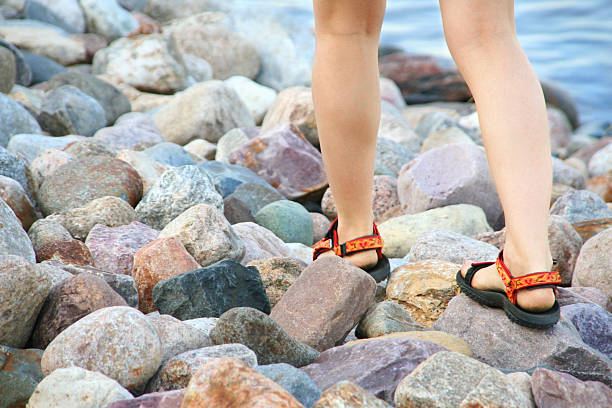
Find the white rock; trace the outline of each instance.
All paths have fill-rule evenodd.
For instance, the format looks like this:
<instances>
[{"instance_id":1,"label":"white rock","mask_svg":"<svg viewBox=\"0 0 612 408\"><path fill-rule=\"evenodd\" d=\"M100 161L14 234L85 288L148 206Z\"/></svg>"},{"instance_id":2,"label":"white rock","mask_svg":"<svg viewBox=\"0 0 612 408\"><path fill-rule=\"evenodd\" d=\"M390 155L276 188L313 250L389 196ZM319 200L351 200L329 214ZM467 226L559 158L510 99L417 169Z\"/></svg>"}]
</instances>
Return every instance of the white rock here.
<instances>
[{"instance_id":1,"label":"white rock","mask_svg":"<svg viewBox=\"0 0 612 408\"><path fill-rule=\"evenodd\" d=\"M86 18L88 31L102 35L111 40L124 36L138 28L140 23L127 11L120 6L116 0L79 0Z\"/></svg>"},{"instance_id":2,"label":"white rock","mask_svg":"<svg viewBox=\"0 0 612 408\"><path fill-rule=\"evenodd\" d=\"M76 32L79 33L84 33L86 26L85 18L78 0L36 0L37 3L41 4L50 10Z\"/></svg>"},{"instance_id":3,"label":"white rock","mask_svg":"<svg viewBox=\"0 0 612 408\"><path fill-rule=\"evenodd\" d=\"M612 144L608 144L603 148L595 153L590 160L588 164L588 169L591 176L594 177L604 174L606 174L612 171Z\"/></svg>"},{"instance_id":4,"label":"white rock","mask_svg":"<svg viewBox=\"0 0 612 408\"><path fill-rule=\"evenodd\" d=\"M235 90L250 111L257 125L260 124L269 108L275 100L277 94L274 89L258 84L248 78L241 76L236 76L226 79L225 81L231 88Z\"/></svg>"}]
</instances>

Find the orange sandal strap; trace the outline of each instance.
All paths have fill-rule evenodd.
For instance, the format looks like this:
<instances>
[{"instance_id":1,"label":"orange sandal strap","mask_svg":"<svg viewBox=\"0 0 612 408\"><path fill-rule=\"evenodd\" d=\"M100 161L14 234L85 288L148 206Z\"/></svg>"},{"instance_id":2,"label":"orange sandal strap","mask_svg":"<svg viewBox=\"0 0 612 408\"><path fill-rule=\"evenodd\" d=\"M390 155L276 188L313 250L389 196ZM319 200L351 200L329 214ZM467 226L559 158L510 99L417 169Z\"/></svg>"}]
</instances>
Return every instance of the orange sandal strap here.
<instances>
[{"instance_id":1,"label":"orange sandal strap","mask_svg":"<svg viewBox=\"0 0 612 408\"><path fill-rule=\"evenodd\" d=\"M374 234L360 237L338 244L337 229L337 217L330 227L326 237L317 242L313 247L313 261L321 254L328 251L332 251L338 256L344 257L345 255L373 249L376 249L379 260L382 258L382 250L384 243L382 238L379 234L375 223L374 222L373 229Z\"/></svg>"},{"instance_id":2,"label":"orange sandal strap","mask_svg":"<svg viewBox=\"0 0 612 408\"><path fill-rule=\"evenodd\" d=\"M521 289L548 286L561 284L561 278L558 271L539 272L533 273L518 277L513 277L503 261L503 249L499 254L496 263L497 270L506 287L506 294L509 300L515 305L517 305L517 291Z\"/></svg>"}]
</instances>

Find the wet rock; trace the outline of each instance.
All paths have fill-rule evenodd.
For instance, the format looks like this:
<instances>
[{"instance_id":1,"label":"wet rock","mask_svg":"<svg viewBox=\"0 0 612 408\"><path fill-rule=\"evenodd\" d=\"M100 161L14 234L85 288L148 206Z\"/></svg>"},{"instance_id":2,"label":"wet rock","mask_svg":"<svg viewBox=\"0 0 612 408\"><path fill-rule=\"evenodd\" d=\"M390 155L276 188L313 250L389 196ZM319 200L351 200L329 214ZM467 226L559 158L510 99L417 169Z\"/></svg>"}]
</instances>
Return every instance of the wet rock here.
<instances>
[{"instance_id":1,"label":"wet rock","mask_svg":"<svg viewBox=\"0 0 612 408\"><path fill-rule=\"evenodd\" d=\"M235 232L241 239L245 246L245 253L241 263L246 265L254 260L276 257L292 257L292 250L279 238L272 232L252 222L241 222L232 226Z\"/></svg>"},{"instance_id":2,"label":"wet rock","mask_svg":"<svg viewBox=\"0 0 612 408\"><path fill-rule=\"evenodd\" d=\"M28 162L33 163L38 156L50 149L61 150L71 143L79 141L85 140L84 136L73 135L60 137L46 136L39 134L17 134L11 138L7 148L11 152L18 155ZM57 168L56 163L49 163L49 167ZM0 94L0 100L3 98Z\"/></svg>"},{"instance_id":3,"label":"wet rock","mask_svg":"<svg viewBox=\"0 0 612 408\"><path fill-rule=\"evenodd\" d=\"M134 255L140 248L157 239L159 232L141 223L136 221L130 224L117 227L109 227L98 224L92 228L86 239L85 243L90 250L94 260L96 267L112 273L131 275L133 266Z\"/></svg>"},{"instance_id":4,"label":"wet rock","mask_svg":"<svg viewBox=\"0 0 612 408\"><path fill-rule=\"evenodd\" d=\"M27 110L18 103L3 94L0 94L0 146L5 147L7 146L11 137L17 134L26 134L31 133L38 134L42 133L41 129L37 122Z\"/></svg>"},{"instance_id":5,"label":"wet rock","mask_svg":"<svg viewBox=\"0 0 612 408\"><path fill-rule=\"evenodd\" d=\"M383 253L389 257L398 258L406 256L419 237L426 232L437 229L450 231L469 236L491 231L484 212L481 208L466 204L458 204L429 210L415 214L408 214L389 219L377 226L385 243Z\"/></svg>"},{"instance_id":6,"label":"wet rock","mask_svg":"<svg viewBox=\"0 0 612 408\"><path fill-rule=\"evenodd\" d=\"M389 301L384 301L370 306L370 307L360 321L355 331L356 338L370 338L377 337L396 332L404 332L412 330L421 330L426 328L415 321L412 317L402 306L395 302Z\"/></svg>"},{"instance_id":7,"label":"wet rock","mask_svg":"<svg viewBox=\"0 0 612 408\"><path fill-rule=\"evenodd\" d=\"M66 264L72 264L86 266L94 266L94 261L90 252L86 245L82 242L72 238L56 241L40 246L36 251L36 258L37 262L41 262L49 260L57 261Z\"/></svg>"},{"instance_id":8,"label":"wet rock","mask_svg":"<svg viewBox=\"0 0 612 408\"><path fill-rule=\"evenodd\" d=\"M159 163L166 166L178 167L188 165L194 165L196 164L189 153L182 147L174 143L168 142L163 142L150 147L142 151Z\"/></svg>"},{"instance_id":9,"label":"wet rock","mask_svg":"<svg viewBox=\"0 0 612 408\"><path fill-rule=\"evenodd\" d=\"M290 199L297 199L311 193L319 191L326 187L327 183L320 153L309 143L294 125L279 125L233 150L230 154L229 163L242 165L249 168L262 177L284 196ZM285 157L292 157L292 160L286 160Z\"/></svg>"},{"instance_id":10,"label":"wet rock","mask_svg":"<svg viewBox=\"0 0 612 408\"><path fill-rule=\"evenodd\" d=\"M557 199L550 210L550 215L560 215L572 223L587 221L601 218L612 217L612 212L601 198L597 195L587 190L579 190L570 192Z\"/></svg>"},{"instance_id":11,"label":"wet rock","mask_svg":"<svg viewBox=\"0 0 612 408\"><path fill-rule=\"evenodd\" d=\"M187 387L190 380L200 369L212 360L230 358L242 361L242 363L251 367L257 366L257 360L254 352L241 344L225 344L221 345L211 346L189 351L177 355L169 360L160 367L159 371L151 380L147 387L147 391L154 391L173 390Z\"/></svg>"},{"instance_id":12,"label":"wet rock","mask_svg":"<svg viewBox=\"0 0 612 408\"><path fill-rule=\"evenodd\" d=\"M499 250L494 246L454 232L441 230L433 230L423 234L417 240L406 257L407 262L413 262L430 259L449 262L456 264L461 264L467 260L474 262L483 262L493 260L497 257Z\"/></svg>"},{"instance_id":13,"label":"wet rock","mask_svg":"<svg viewBox=\"0 0 612 408\"><path fill-rule=\"evenodd\" d=\"M397 177L403 165L407 164L415 158L416 154L406 146L400 144L394 141L384 137L380 137L377 139L375 163L375 174L382 175L389 175L395 177Z\"/></svg>"},{"instance_id":14,"label":"wet rock","mask_svg":"<svg viewBox=\"0 0 612 408\"><path fill-rule=\"evenodd\" d=\"M156 311L156 307L153 303L153 289L157 283L162 281L192 270L199 269L200 266L195 260L186 250L180 241L175 238L160 238L140 248L134 255L134 262L132 275L138 288L139 308L143 313L147 313Z\"/></svg>"},{"instance_id":15,"label":"wet rock","mask_svg":"<svg viewBox=\"0 0 612 408\"><path fill-rule=\"evenodd\" d=\"M19 220L23 229L27 231L30 227L39 217L32 203L21 185L14 179L0 175L0 199L4 201L11 209L15 214Z\"/></svg>"},{"instance_id":16,"label":"wet rock","mask_svg":"<svg viewBox=\"0 0 612 408\"><path fill-rule=\"evenodd\" d=\"M199 204L190 208L171 221L160 233L159 238L173 237L179 239L188 251L200 265L207 266L224 259L229 258L240 261L245 253L245 245L219 210L206 204Z\"/></svg>"},{"instance_id":17,"label":"wet rock","mask_svg":"<svg viewBox=\"0 0 612 408\"><path fill-rule=\"evenodd\" d=\"M196 139L202 139L215 143L226 133L230 130L239 127L245 127L254 126L254 121L247 107L235 91L223 82L214 80L196 84L190 87L184 92L176 96L153 116L155 122L166 140L180 145L184 145Z\"/></svg>"},{"instance_id":18,"label":"wet rock","mask_svg":"<svg viewBox=\"0 0 612 408\"><path fill-rule=\"evenodd\" d=\"M43 374L40 367L40 361L42 354L42 350L36 350L32 349L24 350L14 348L0 345L0 381L2 384L2 389L0 389L0 404L7 407L14 406L25 406L37 385L43 378Z\"/></svg>"},{"instance_id":19,"label":"wet rock","mask_svg":"<svg viewBox=\"0 0 612 408\"><path fill-rule=\"evenodd\" d=\"M156 331L160 339L162 350L162 364L174 357L180 354L188 351L202 348L214 345L209 336L193 326L186 324L175 318L168 315L149 315L147 318Z\"/></svg>"},{"instance_id":20,"label":"wet rock","mask_svg":"<svg viewBox=\"0 0 612 408\"><path fill-rule=\"evenodd\" d=\"M391 407L385 401L378 399L357 385L349 381L342 381L325 390L318 401L313 406L313 408L363 408L367 407L376 408L386 408Z\"/></svg>"},{"instance_id":21,"label":"wet rock","mask_svg":"<svg viewBox=\"0 0 612 408\"><path fill-rule=\"evenodd\" d=\"M35 251L44 245L59 241L71 239L71 235L66 228L63 227L59 222L49 219L40 219L35 222L28 231L28 235Z\"/></svg>"},{"instance_id":22,"label":"wet rock","mask_svg":"<svg viewBox=\"0 0 612 408\"><path fill-rule=\"evenodd\" d=\"M149 393L133 399L118 401L108 406L108 408L179 408L184 398L185 389L184 389L156 393Z\"/></svg>"},{"instance_id":23,"label":"wet rock","mask_svg":"<svg viewBox=\"0 0 612 408\"><path fill-rule=\"evenodd\" d=\"M101 373L84 369L80 367L67 367L58 369L47 375L38 385L28 403L28 407L37 408L48 407L51 402L60 406L79 408L90 408L107 406L116 401L134 398L130 392L114 380Z\"/></svg>"},{"instance_id":24,"label":"wet rock","mask_svg":"<svg viewBox=\"0 0 612 408\"><path fill-rule=\"evenodd\" d=\"M51 279L46 272L40 269L35 265L18 256L12 255L5 255L0 257L0 281L4 282L0 290L0 296L3 300L0 304L0 343L7 346L20 348L25 345L34 327L37 316L51 288Z\"/></svg>"},{"instance_id":25,"label":"wet rock","mask_svg":"<svg viewBox=\"0 0 612 408\"><path fill-rule=\"evenodd\" d=\"M501 309L483 307L461 293L450 301L445 311L433 325L434 329L444 331L461 337L469 344L476 359L497 368L515 371L523 371L539 365L574 375L583 380L597 380L608 384L612 383L612 366L608 358L583 342L572 324L564 319L549 329L531 329L510 322ZM482 333L489 333L484 337Z\"/></svg>"},{"instance_id":26,"label":"wet rock","mask_svg":"<svg viewBox=\"0 0 612 408\"><path fill-rule=\"evenodd\" d=\"M236 307L222 314L215 326L211 331L210 337L217 344L239 343L244 345L255 352L259 364L287 363L298 368L311 363L318 358L319 352L308 346L297 341L290 336L273 320L261 311L246 307Z\"/></svg>"},{"instance_id":27,"label":"wet rock","mask_svg":"<svg viewBox=\"0 0 612 408\"><path fill-rule=\"evenodd\" d=\"M271 307L274 307L287 290L301 274L303 267L299 262L291 258L275 257L252 260L245 266L255 266L258 270L270 301Z\"/></svg>"},{"instance_id":28,"label":"wet rock","mask_svg":"<svg viewBox=\"0 0 612 408\"><path fill-rule=\"evenodd\" d=\"M315 146L319 146L319 140L314 111L311 89L306 87L291 87L280 92L269 109L263 121L262 128L262 132L266 132L281 124L290 123L300 130L300 131L309 142Z\"/></svg>"},{"instance_id":29,"label":"wet rock","mask_svg":"<svg viewBox=\"0 0 612 408\"><path fill-rule=\"evenodd\" d=\"M226 259L207 267L193 271L187 272L160 282L153 289L153 301L160 313L169 314L182 320L204 317L218 317L229 309L243 306L252 307L266 313L270 313L270 304L257 269L253 267L245 267L231 259Z\"/></svg>"},{"instance_id":30,"label":"wet rock","mask_svg":"<svg viewBox=\"0 0 612 408\"><path fill-rule=\"evenodd\" d=\"M341 381L348 380L358 385L376 396L392 403L393 394L398 383L428 357L445 349L433 343L409 338L402 339L378 339L335 347L324 352L314 363L302 368L323 391Z\"/></svg>"},{"instance_id":31,"label":"wet rock","mask_svg":"<svg viewBox=\"0 0 612 408\"><path fill-rule=\"evenodd\" d=\"M78 0L34 0L25 2L24 13L24 18L46 22L59 27L69 32L76 33L83 33L85 30L85 19Z\"/></svg>"},{"instance_id":32,"label":"wet rock","mask_svg":"<svg viewBox=\"0 0 612 408\"><path fill-rule=\"evenodd\" d=\"M612 390L604 384L594 381L581 381L571 375L542 368L537 368L532 375L531 380L532 391L534 398L538 407L547 408L557 407L561 408L578 407L591 408L609 406L612 402Z\"/></svg>"},{"instance_id":33,"label":"wet rock","mask_svg":"<svg viewBox=\"0 0 612 408\"><path fill-rule=\"evenodd\" d=\"M0 92L5 94L10 92L14 85L17 73L15 58L12 52L7 49L3 47L0 47Z\"/></svg>"},{"instance_id":34,"label":"wet rock","mask_svg":"<svg viewBox=\"0 0 612 408\"><path fill-rule=\"evenodd\" d=\"M572 286L591 286L600 289L612 299L612 282L609 277L609 272L612 265L612 259L609 255L612 250L612 228L608 228L594 236L585 242L581 249L577 259L572 280Z\"/></svg>"},{"instance_id":35,"label":"wet rock","mask_svg":"<svg viewBox=\"0 0 612 408\"><path fill-rule=\"evenodd\" d=\"M349 262L339 257L321 257L304 269L302 273L295 283L291 286L272 310L271 316L291 337L318 350L322 351L341 343L362 316L373 301L376 289L376 285L372 277ZM331 269L335 273L328 273Z\"/></svg>"},{"instance_id":36,"label":"wet rock","mask_svg":"<svg viewBox=\"0 0 612 408\"><path fill-rule=\"evenodd\" d=\"M264 375L282 387L289 392L301 403L306 407L310 407L318 400L321 395L321 391L308 376L302 371L286 363L276 363L278 364L260 365L254 368L259 373Z\"/></svg>"},{"instance_id":37,"label":"wet rock","mask_svg":"<svg viewBox=\"0 0 612 408\"><path fill-rule=\"evenodd\" d=\"M210 178L196 166L183 166L166 170L135 208L140 221L154 228L161 230L171 221L185 211L197 204L206 204L215 207L221 211L223 210L223 199L216 190Z\"/></svg>"},{"instance_id":38,"label":"wet rock","mask_svg":"<svg viewBox=\"0 0 612 408\"><path fill-rule=\"evenodd\" d=\"M48 375L56 369L76 366L99 372L115 380L128 389L143 385L157 370L161 362L161 346L159 337L153 327L142 313L127 306L115 306L100 309L84 317L61 332L48 346L43 355L41 364L44 374Z\"/></svg>"},{"instance_id":39,"label":"wet rock","mask_svg":"<svg viewBox=\"0 0 612 408\"><path fill-rule=\"evenodd\" d=\"M116 158L124 161L134 168L139 175L143 183L143 194L146 194L150 188L154 185L157 180L168 168L166 165L160 163L145 153L140 151L122 150L117 154Z\"/></svg>"},{"instance_id":40,"label":"wet rock","mask_svg":"<svg viewBox=\"0 0 612 408\"><path fill-rule=\"evenodd\" d=\"M43 213L47 215L64 211L83 206L95 199L107 196L116 196L122 198L133 206L140 200L142 193L142 182L137 172L125 162L116 159L103 157L92 157L73 161L62 166L49 176L45 178L38 192L38 202Z\"/></svg>"},{"instance_id":41,"label":"wet rock","mask_svg":"<svg viewBox=\"0 0 612 408\"><path fill-rule=\"evenodd\" d=\"M138 22L133 16L119 5L116 0L79 0L82 9L86 19L88 32L98 33L111 40L124 36L138 28Z\"/></svg>"},{"instance_id":42,"label":"wet rock","mask_svg":"<svg viewBox=\"0 0 612 408\"><path fill-rule=\"evenodd\" d=\"M313 222L312 218L306 209L300 204L293 201L285 200L278 200L267 205L260 209L255 215L255 221L260 225L271 231L285 242L300 242L306 245L311 245L314 237Z\"/></svg>"},{"instance_id":43,"label":"wet rock","mask_svg":"<svg viewBox=\"0 0 612 408\"><path fill-rule=\"evenodd\" d=\"M70 277L59 284L50 292L44 305L40 312L31 340L33 347L41 349L45 349L54 338L68 327L82 318L98 309L114 306L127 306L125 300L118 294L101 278L91 274L84 273Z\"/></svg>"},{"instance_id":44,"label":"wet rock","mask_svg":"<svg viewBox=\"0 0 612 408\"><path fill-rule=\"evenodd\" d=\"M605 355L609 358L612 358L612 314L603 309L597 305L585 303L579 303L561 307L561 310L564 316L575 326L584 342Z\"/></svg>"},{"instance_id":45,"label":"wet rock","mask_svg":"<svg viewBox=\"0 0 612 408\"><path fill-rule=\"evenodd\" d=\"M13 211L1 198L0 200L0 252L4 255L16 255L22 257L26 260L33 262L35 261L35 254L28 236L22 227L22 224Z\"/></svg>"},{"instance_id":46,"label":"wet rock","mask_svg":"<svg viewBox=\"0 0 612 408\"><path fill-rule=\"evenodd\" d=\"M255 121L256 124L262 123L267 111L275 101L277 94L274 89L261 85L243 76L234 76L224 81L239 95L239 96L246 105Z\"/></svg>"}]
</instances>

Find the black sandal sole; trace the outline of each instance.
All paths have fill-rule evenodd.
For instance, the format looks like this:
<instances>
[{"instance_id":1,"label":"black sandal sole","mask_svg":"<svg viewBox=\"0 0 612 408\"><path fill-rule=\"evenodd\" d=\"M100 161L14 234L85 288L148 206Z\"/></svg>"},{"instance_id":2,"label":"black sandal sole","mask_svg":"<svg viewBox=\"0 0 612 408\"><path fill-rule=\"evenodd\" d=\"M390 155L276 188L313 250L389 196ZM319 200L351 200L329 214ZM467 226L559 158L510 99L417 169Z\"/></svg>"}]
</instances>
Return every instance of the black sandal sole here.
<instances>
[{"instance_id":1,"label":"black sandal sole","mask_svg":"<svg viewBox=\"0 0 612 408\"><path fill-rule=\"evenodd\" d=\"M479 290L474 288L465 281L459 270L456 276L456 281L462 292L472 299L481 304L486 306L503 309L510 320L522 326L539 329L552 327L560 320L560 306L556 300L551 308L546 311L538 313L534 312L529 312L513 304L508 298L505 293L495 291Z\"/></svg>"},{"instance_id":2,"label":"black sandal sole","mask_svg":"<svg viewBox=\"0 0 612 408\"><path fill-rule=\"evenodd\" d=\"M390 264L388 258L383 254L382 257L377 264L367 269L363 268L362 269L373 277L377 283L386 280L390 275Z\"/></svg>"}]
</instances>

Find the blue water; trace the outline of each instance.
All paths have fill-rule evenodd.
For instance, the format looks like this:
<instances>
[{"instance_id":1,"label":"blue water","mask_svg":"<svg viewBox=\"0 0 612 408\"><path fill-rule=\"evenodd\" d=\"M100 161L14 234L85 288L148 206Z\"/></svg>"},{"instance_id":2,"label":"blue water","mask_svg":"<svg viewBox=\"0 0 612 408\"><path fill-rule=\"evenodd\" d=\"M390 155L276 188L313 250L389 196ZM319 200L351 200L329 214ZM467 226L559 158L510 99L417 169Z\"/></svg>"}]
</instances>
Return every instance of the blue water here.
<instances>
[{"instance_id":1,"label":"blue water","mask_svg":"<svg viewBox=\"0 0 612 408\"><path fill-rule=\"evenodd\" d=\"M597 120L612 120L612 0L515 0L515 14L519 40L540 78L554 81L571 93L577 102L582 122ZM429 54L450 57L444 40L438 2L434 0L387 0L387 12L383 26L381 43L399 46L409 52ZM301 23L313 26L312 5L311 0L236 0L249 6L267 7L289 15Z\"/></svg>"}]
</instances>

